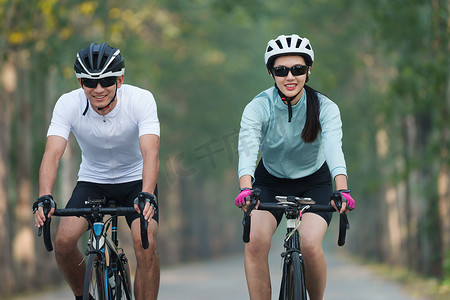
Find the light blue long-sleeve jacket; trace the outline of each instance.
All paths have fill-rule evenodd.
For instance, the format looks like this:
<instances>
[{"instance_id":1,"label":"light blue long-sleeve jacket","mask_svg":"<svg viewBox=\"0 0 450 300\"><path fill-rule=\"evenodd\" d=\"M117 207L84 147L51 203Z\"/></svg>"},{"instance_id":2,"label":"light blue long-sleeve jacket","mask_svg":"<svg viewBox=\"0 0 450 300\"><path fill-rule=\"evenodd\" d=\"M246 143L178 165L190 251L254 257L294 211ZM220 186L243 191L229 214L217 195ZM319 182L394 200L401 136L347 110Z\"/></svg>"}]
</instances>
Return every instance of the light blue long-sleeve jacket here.
<instances>
[{"instance_id":1,"label":"light blue long-sleeve jacket","mask_svg":"<svg viewBox=\"0 0 450 300\"><path fill-rule=\"evenodd\" d=\"M265 167L271 175L281 178L296 179L310 175L317 171L326 161L333 179L336 175L342 174L347 175L347 171L342 146L342 124L338 107L335 103L323 95L319 93L320 111L319 117L321 128L317 139L312 143L305 143L301 137L302 132L306 119L306 91L304 90L301 98L297 104L292 107L293 113L291 122L288 122L288 107L281 100L276 89L272 87L262 92L253 99L245 108L241 119L238 149L239 153L238 176L249 175L254 176L259 150Z\"/></svg>"}]
</instances>

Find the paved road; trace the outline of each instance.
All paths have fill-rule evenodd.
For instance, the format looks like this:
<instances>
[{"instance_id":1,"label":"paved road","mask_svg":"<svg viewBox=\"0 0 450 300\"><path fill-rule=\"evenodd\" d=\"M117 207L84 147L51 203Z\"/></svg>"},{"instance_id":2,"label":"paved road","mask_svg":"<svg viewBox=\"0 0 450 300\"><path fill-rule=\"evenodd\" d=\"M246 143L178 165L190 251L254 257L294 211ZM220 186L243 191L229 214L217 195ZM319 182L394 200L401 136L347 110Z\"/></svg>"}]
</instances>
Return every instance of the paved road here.
<instances>
[{"instance_id":1,"label":"paved road","mask_svg":"<svg viewBox=\"0 0 450 300\"><path fill-rule=\"evenodd\" d=\"M191 264L163 271L161 281L162 282L160 296L161 300L182 299L190 300L207 299L223 300L236 299L248 299L248 294L246 286L243 265L243 258L239 256L206 263ZM390 299L401 300L419 299L411 296L398 285L379 278L368 269L349 261L344 255L334 254L330 252L327 256L328 266L328 281L325 299L330 300L338 300L342 299L351 300L386 300ZM270 256L271 272L273 291L273 299L277 299L281 274L281 259L278 252L272 251ZM346 289L342 289L340 283L344 277Z\"/></svg>"},{"instance_id":2,"label":"paved road","mask_svg":"<svg viewBox=\"0 0 450 300\"><path fill-rule=\"evenodd\" d=\"M171 300L175 299L192 300L212 299L217 300L248 299L248 295L245 281L242 256L233 256L214 261L193 263L180 266L163 269L161 275L160 300ZM350 261L346 256L332 251L327 251L328 271L328 282L325 299L330 300L344 299L349 300L384 300L388 299L403 300L421 299L410 296L398 285L380 278L368 269ZM279 256L279 249L273 249L270 256L271 272L273 283L273 299L277 298L281 272L281 260ZM14 298L14 300L57 300L74 299L67 287L53 292L31 296ZM339 284L344 277L346 289L342 289Z\"/></svg>"}]
</instances>

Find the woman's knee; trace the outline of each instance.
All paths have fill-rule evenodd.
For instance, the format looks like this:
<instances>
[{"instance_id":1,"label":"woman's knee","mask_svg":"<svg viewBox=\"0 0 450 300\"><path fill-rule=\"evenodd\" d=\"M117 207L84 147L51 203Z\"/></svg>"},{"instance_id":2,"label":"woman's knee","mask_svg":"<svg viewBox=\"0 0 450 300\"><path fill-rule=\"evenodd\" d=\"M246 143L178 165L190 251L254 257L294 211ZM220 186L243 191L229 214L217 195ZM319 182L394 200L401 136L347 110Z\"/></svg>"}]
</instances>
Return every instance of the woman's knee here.
<instances>
[{"instance_id":1,"label":"woman's knee","mask_svg":"<svg viewBox=\"0 0 450 300\"><path fill-rule=\"evenodd\" d=\"M267 256L269 252L271 243L271 236L256 233L252 233L250 237L250 242L245 245L245 254L250 256L255 257Z\"/></svg>"},{"instance_id":2,"label":"woman's knee","mask_svg":"<svg viewBox=\"0 0 450 300\"><path fill-rule=\"evenodd\" d=\"M259 256L262 255L267 255L270 249L272 236L275 231L277 227L277 223L275 218L269 213L265 211L253 211L250 236L250 242L245 245L245 252L247 256L247 254Z\"/></svg>"},{"instance_id":3,"label":"woman's knee","mask_svg":"<svg viewBox=\"0 0 450 300\"><path fill-rule=\"evenodd\" d=\"M308 213L303 216L303 220L300 227L299 233L301 237L301 247L302 253L306 260L307 258L312 259L323 257L323 252L322 245L324 236L328 227L326 221L322 217L315 214Z\"/></svg>"},{"instance_id":4,"label":"woman's knee","mask_svg":"<svg viewBox=\"0 0 450 300\"><path fill-rule=\"evenodd\" d=\"M314 259L322 257L324 254L323 255L322 240L318 241L314 239L310 240L306 239L302 239L301 246L302 255L304 256L305 260L308 259Z\"/></svg>"}]
</instances>

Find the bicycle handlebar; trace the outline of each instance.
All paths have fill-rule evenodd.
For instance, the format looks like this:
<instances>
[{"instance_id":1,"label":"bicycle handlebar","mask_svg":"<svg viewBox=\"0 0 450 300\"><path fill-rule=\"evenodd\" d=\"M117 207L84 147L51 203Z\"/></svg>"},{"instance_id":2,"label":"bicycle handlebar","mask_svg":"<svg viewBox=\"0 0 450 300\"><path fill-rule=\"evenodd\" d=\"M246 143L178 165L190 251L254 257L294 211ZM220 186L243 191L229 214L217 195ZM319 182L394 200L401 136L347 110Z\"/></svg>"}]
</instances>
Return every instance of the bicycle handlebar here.
<instances>
[{"instance_id":1,"label":"bicycle handlebar","mask_svg":"<svg viewBox=\"0 0 450 300\"><path fill-rule=\"evenodd\" d=\"M133 214L137 214L136 210L132 207L102 207L94 206L90 208L78 208L56 209L53 214L53 216L78 216L76 217L99 215L123 216ZM44 222L43 231L44 236L43 237L45 246L47 251L51 252L53 249L50 232L51 217ZM143 248L146 249L149 247L148 235L147 234L148 223L140 214L141 222L141 240ZM48 207L44 207L44 213L46 217L51 209ZM39 227L38 236L41 236L42 231ZM146 224L142 224L144 220ZM141 213L143 210L141 208Z\"/></svg>"},{"instance_id":2,"label":"bicycle handlebar","mask_svg":"<svg viewBox=\"0 0 450 300\"><path fill-rule=\"evenodd\" d=\"M251 224L250 215L256 206L260 198L260 190L257 188L255 188L250 196L250 204L245 213L244 212L243 224L244 228L243 233L243 239L244 243L248 243L250 240L250 232ZM344 212L340 216L339 229L338 240L337 245L342 246L345 244L346 232L350 227L347 216ZM305 207L308 207L302 212L337 212L333 206L329 205L316 205L318 204L306 205L300 204L299 207L300 210ZM287 204L268 203L260 203L257 210L278 211L284 212L291 206ZM340 200L337 196L333 195L333 198L337 203L338 210L342 204Z\"/></svg>"},{"instance_id":3,"label":"bicycle handlebar","mask_svg":"<svg viewBox=\"0 0 450 300\"><path fill-rule=\"evenodd\" d=\"M94 207L90 208L76 208L56 209L53 215L56 216L76 216L80 217L94 214L107 215L112 215L123 216L132 214L138 212L132 207Z\"/></svg>"}]
</instances>

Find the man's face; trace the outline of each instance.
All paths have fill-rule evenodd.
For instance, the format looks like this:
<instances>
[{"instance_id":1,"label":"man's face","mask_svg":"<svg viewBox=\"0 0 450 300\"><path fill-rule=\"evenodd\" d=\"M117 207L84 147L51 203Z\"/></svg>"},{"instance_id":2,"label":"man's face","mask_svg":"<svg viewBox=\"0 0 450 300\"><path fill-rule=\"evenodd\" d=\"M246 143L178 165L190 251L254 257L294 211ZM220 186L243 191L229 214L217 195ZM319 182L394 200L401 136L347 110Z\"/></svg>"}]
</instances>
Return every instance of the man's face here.
<instances>
[{"instance_id":1,"label":"man's face","mask_svg":"<svg viewBox=\"0 0 450 300\"><path fill-rule=\"evenodd\" d=\"M115 81L111 80L106 80L103 82L97 82L90 80L89 85L87 82L83 84L84 79L78 79L79 82L86 95L87 98L91 105L94 110L103 115L111 111L115 106L117 102L115 101L111 103L110 107L100 110L97 108L102 108L108 105L115 95L116 91L116 84L119 89L123 83L124 79L124 75L121 76L117 77ZM110 84L113 83L113 84L109 86L101 86ZM91 86L91 85L96 87L88 87L87 85Z\"/></svg>"}]
</instances>

